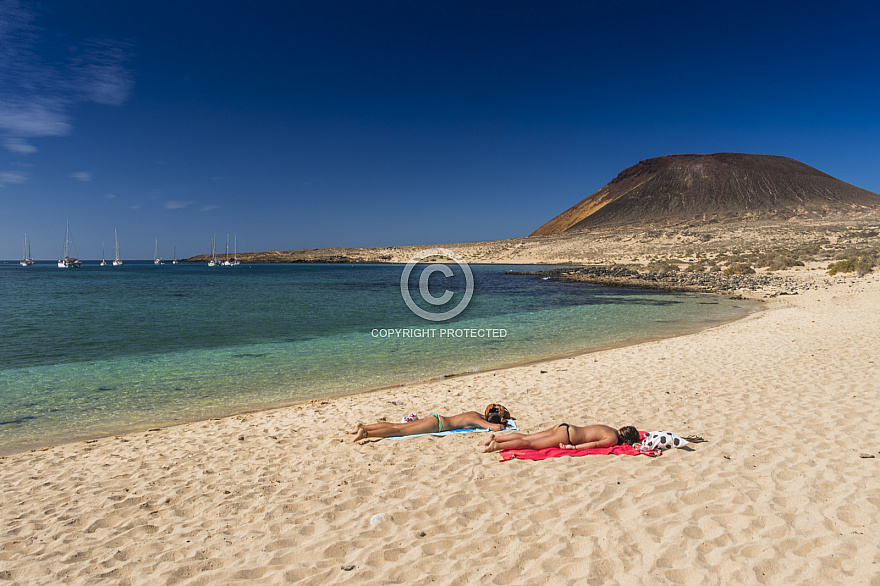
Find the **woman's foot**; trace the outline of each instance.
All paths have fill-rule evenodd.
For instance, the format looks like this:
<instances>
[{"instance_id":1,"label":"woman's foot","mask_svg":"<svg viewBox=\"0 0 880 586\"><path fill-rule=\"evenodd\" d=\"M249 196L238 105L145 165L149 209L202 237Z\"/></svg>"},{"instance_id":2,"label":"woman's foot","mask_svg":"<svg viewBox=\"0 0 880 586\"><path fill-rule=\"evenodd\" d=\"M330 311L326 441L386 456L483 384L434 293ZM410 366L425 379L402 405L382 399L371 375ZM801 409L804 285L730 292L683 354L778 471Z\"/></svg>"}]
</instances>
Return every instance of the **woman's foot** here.
<instances>
[{"instance_id":1,"label":"woman's foot","mask_svg":"<svg viewBox=\"0 0 880 586\"><path fill-rule=\"evenodd\" d=\"M358 434L363 425L362 423L357 423L355 427L350 431L345 432L348 434Z\"/></svg>"},{"instance_id":2,"label":"woman's foot","mask_svg":"<svg viewBox=\"0 0 880 586\"><path fill-rule=\"evenodd\" d=\"M495 435L494 433L490 433L487 439L486 439L479 445L486 446L495 441Z\"/></svg>"},{"instance_id":3,"label":"woman's foot","mask_svg":"<svg viewBox=\"0 0 880 586\"><path fill-rule=\"evenodd\" d=\"M482 453L486 453L498 451L501 449L501 445L493 440L489 443L484 445L484 447L480 450Z\"/></svg>"},{"instance_id":4,"label":"woman's foot","mask_svg":"<svg viewBox=\"0 0 880 586\"><path fill-rule=\"evenodd\" d=\"M352 442L357 442L368 437L369 437L367 432L364 428L359 426L357 429L357 433L353 439Z\"/></svg>"}]
</instances>

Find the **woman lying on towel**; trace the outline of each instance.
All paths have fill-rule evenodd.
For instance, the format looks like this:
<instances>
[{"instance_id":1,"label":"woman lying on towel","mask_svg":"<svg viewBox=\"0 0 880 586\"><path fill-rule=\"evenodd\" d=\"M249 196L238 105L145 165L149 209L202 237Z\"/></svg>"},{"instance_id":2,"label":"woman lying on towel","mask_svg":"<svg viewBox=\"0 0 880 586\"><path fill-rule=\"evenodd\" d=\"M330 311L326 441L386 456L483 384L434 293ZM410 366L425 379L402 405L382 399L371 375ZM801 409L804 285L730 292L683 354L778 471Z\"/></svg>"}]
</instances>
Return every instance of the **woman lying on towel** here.
<instances>
[{"instance_id":1,"label":"woman lying on towel","mask_svg":"<svg viewBox=\"0 0 880 586\"><path fill-rule=\"evenodd\" d=\"M631 445L638 443L640 439L639 433L635 427L627 426L617 429L604 425L576 426L562 423L547 430L531 434L511 433L500 436L490 435L482 444L482 452L493 452L506 449L531 449L538 450L557 446L564 449L583 449L608 447L623 443Z\"/></svg>"},{"instance_id":2,"label":"woman lying on towel","mask_svg":"<svg viewBox=\"0 0 880 586\"><path fill-rule=\"evenodd\" d=\"M359 423L350 433L355 434L354 442L368 438L381 438L444 432L451 430L481 428L496 431L503 430L506 426L507 420L512 419L508 410L499 404L490 404L486 409L485 414L481 414L475 411L470 411L451 416L432 414L426 417L403 423L380 422L366 425Z\"/></svg>"}]
</instances>

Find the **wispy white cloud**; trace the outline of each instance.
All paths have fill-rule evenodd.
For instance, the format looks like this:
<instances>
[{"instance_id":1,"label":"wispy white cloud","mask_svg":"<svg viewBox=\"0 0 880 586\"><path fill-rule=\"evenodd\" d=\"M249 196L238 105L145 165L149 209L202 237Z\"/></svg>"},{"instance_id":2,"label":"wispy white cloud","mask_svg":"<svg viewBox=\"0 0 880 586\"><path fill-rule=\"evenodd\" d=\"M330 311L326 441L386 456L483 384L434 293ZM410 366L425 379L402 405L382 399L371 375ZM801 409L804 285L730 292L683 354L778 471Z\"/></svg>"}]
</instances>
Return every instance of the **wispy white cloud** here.
<instances>
[{"instance_id":1,"label":"wispy white cloud","mask_svg":"<svg viewBox=\"0 0 880 586\"><path fill-rule=\"evenodd\" d=\"M106 197L108 199L116 199L117 196L114 194L107 194Z\"/></svg>"},{"instance_id":2,"label":"wispy white cloud","mask_svg":"<svg viewBox=\"0 0 880 586\"><path fill-rule=\"evenodd\" d=\"M75 87L79 89L80 99L101 104L118 106L125 102L131 94L134 84L132 75L123 65L126 59L129 48L127 44L105 40L90 40L78 47L79 51L71 65L71 69Z\"/></svg>"},{"instance_id":3,"label":"wispy white cloud","mask_svg":"<svg viewBox=\"0 0 880 586\"><path fill-rule=\"evenodd\" d=\"M20 184L26 182L28 178L27 176L21 173L15 172L0 172L0 187L4 187L9 184Z\"/></svg>"},{"instance_id":4,"label":"wispy white cloud","mask_svg":"<svg viewBox=\"0 0 880 586\"><path fill-rule=\"evenodd\" d=\"M72 127L67 121L66 110L67 106L64 100L58 97L35 97L33 102L27 103L16 95L7 96L2 92L3 99L0 103L0 128L6 135L4 144L8 149L10 140L13 145L24 142L23 138L58 136L68 135Z\"/></svg>"},{"instance_id":5,"label":"wispy white cloud","mask_svg":"<svg viewBox=\"0 0 880 586\"><path fill-rule=\"evenodd\" d=\"M92 173L88 171L81 171L79 172L75 172L70 174L70 178L71 177L80 181L86 182L91 181L92 177Z\"/></svg>"},{"instance_id":6,"label":"wispy white cloud","mask_svg":"<svg viewBox=\"0 0 880 586\"><path fill-rule=\"evenodd\" d=\"M170 200L165 202L164 207L169 210L176 209L181 209L189 206L195 203L194 201L186 201Z\"/></svg>"},{"instance_id":7,"label":"wispy white cloud","mask_svg":"<svg viewBox=\"0 0 880 586\"><path fill-rule=\"evenodd\" d=\"M32 154L38 149L26 139L67 136L72 130L68 112L75 104L87 102L112 105L120 105L130 96L134 84L132 75L124 65L129 49L125 43L105 40L86 40L69 47L69 52L62 56L53 54L41 41L42 30L33 24L36 18L36 14L19 0L0 0L0 144L9 151L19 154Z\"/></svg>"},{"instance_id":8,"label":"wispy white cloud","mask_svg":"<svg viewBox=\"0 0 880 586\"><path fill-rule=\"evenodd\" d=\"M8 138L3 141L3 145L6 149L19 154L31 154L37 151L36 147L19 138Z\"/></svg>"},{"instance_id":9,"label":"wispy white cloud","mask_svg":"<svg viewBox=\"0 0 880 586\"><path fill-rule=\"evenodd\" d=\"M220 206L214 205L205 205L200 208L200 211L204 212L209 211L211 211L216 209Z\"/></svg>"}]
</instances>

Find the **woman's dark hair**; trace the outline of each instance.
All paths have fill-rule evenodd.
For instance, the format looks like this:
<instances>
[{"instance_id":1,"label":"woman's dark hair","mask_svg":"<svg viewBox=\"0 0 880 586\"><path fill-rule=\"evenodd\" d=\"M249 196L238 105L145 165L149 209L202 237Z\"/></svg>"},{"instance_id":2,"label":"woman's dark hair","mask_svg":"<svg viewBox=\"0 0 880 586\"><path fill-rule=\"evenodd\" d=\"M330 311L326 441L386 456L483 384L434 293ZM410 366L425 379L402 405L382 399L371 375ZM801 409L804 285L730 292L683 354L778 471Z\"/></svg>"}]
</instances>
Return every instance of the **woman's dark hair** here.
<instances>
[{"instance_id":1,"label":"woman's dark hair","mask_svg":"<svg viewBox=\"0 0 880 586\"><path fill-rule=\"evenodd\" d=\"M638 431L635 427L631 426L622 427L618 430L619 442L624 444L631 445L638 443L640 440L640 436Z\"/></svg>"},{"instance_id":2,"label":"woman's dark hair","mask_svg":"<svg viewBox=\"0 0 880 586\"><path fill-rule=\"evenodd\" d=\"M512 419L508 410L503 405L497 404L489 404L485 411L485 419L490 423L495 423L505 425L507 420Z\"/></svg>"}]
</instances>

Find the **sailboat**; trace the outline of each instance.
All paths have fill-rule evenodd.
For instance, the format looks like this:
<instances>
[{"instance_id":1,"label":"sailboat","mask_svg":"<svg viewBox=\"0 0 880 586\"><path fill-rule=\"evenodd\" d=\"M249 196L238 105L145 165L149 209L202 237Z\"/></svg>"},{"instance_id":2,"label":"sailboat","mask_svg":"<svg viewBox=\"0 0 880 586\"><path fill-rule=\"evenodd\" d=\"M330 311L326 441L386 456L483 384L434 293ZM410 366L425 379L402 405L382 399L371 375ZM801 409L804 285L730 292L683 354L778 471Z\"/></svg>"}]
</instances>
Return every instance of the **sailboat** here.
<instances>
[{"instance_id":1,"label":"sailboat","mask_svg":"<svg viewBox=\"0 0 880 586\"><path fill-rule=\"evenodd\" d=\"M154 264L156 265L160 265L164 264L164 261L158 257L158 239L156 239L155 251L154 256Z\"/></svg>"},{"instance_id":2,"label":"sailboat","mask_svg":"<svg viewBox=\"0 0 880 586\"><path fill-rule=\"evenodd\" d=\"M58 268L80 268L82 264L78 259L69 257L70 239L69 221L68 219L62 260L58 260Z\"/></svg>"},{"instance_id":3,"label":"sailboat","mask_svg":"<svg viewBox=\"0 0 880 586\"><path fill-rule=\"evenodd\" d=\"M237 234L234 239L234 254L231 262L231 266L236 266L240 264L240 262L237 257Z\"/></svg>"},{"instance_id":4,"label":"sailboat","mask_svg":"<svg viewBox=\"0 0 880 586\"><path fill-rule=\"evenodd\" d=\"M174 248L173 259L172 264L178 264L179 262L176 258L176 245Z\"/></svg>"},{"instance_id":5,"label":"sailboat","mask_svg":"<svg viewBox=\"0 0 880 586\"><path fill-rule=\"evenodd\" d=\"M108 264L105 259L105 253L104 244L102 241L102 260L100 264L100 266L107 266Z\"/></svg>"},{"instance_id":6,"label":"sailboat","mask_svg":"<svg viewBox=\"0 0 880 586\"><path fill-rule=\"evenodd\" d=\"M20 265L24 267L30 266L35 263L31 257L30 246L27 235L26 233L24 237L23 250L23 258L20 262Z\"/></svg>"},{"instance_id":7,"label":"sailboat","mask_svg":"<svg viewBox=\"0 0 880 586\"><path fill-rule=\"evenodd\" d=\"M228 235L227 233L226 252L225 259L222 264L222 266L236 266L240 264L237 258L237 235L235 241L235 245L236 249L232 259L229 258L228 251Z\"/></svg>"},{"instance_id":8,"label":"sailboat","mask_svg":"<svg viewBox=\"0 0 880 586\"><path fill-rule=\"evenodd\" d=\"M232 266L232 264L229 258L228 251L228 234L227 232L226 241L226 246L225 259L222 263L222 266Z\"/></svg>"},{"instance_id":9,"label":"sailboat","mask_svg":"<svg viewBox=\"0 0 880 586\"><path fill-rule=\"evenodd\" d=\"M215 237L212 237L211 252L211 257L207 265L210 267L220 266L220 261L216 258L215 245Z\"/></svg>"},{"instance_id":10,"label":"sailboat","mask_svg":"<svg viewBox=\"0 0 880 586\"><path fill-rule=\"evenodd\" d=\"M124 263L120 258L118 239L118 234L116 229L114 229L115 241L115 258L113 262L113 266L120 266Z\"/></svg>"}]
</instances>

